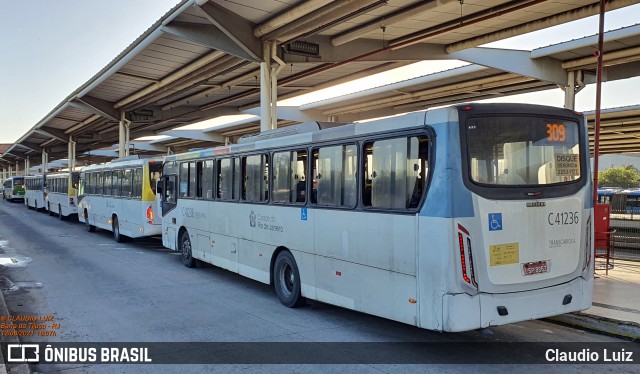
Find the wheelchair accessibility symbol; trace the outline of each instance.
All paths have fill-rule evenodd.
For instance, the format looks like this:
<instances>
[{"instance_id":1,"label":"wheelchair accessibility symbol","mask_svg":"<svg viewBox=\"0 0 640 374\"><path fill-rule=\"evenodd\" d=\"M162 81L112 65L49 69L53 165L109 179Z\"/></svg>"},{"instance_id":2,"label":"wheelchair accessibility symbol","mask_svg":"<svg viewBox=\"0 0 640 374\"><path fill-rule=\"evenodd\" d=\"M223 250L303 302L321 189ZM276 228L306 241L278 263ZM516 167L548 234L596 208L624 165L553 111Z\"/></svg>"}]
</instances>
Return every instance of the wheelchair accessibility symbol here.
<instances>
[{"instance_id":1,"label":"wheelchair accessibility symbol","mask_svg":"<svg viewBox=\"0 0 640 374\"><path fill-rule=\"evenodd\" d=\"M489 231L501 231L502 229L502 214L500 213L491 213L488 215L489 227Z\"/></svg>"}]
</instances>

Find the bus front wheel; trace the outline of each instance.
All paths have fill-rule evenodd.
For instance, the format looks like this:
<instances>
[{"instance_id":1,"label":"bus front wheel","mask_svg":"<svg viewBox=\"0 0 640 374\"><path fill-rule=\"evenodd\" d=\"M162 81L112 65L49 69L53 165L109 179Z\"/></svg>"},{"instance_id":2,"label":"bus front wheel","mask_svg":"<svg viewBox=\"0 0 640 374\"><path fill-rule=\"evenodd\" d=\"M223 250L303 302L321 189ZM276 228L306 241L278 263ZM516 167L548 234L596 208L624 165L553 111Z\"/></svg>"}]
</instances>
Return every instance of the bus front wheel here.
<instances>
[{"instance_id":1,"label":"bus front wheel","mask_svg":"<svg viewBox=\"0 0 640 374\"><path fill-rule=\"evenodd\" d=\"M123 236L120 232L119 223L117 216L113 216L112 227L113 231L114 239L117 243L121 243L125 240L124 235Z\"/></svg>"},{"instance_id":2,"label":"bus front wheel","mask_svg":"<svg viewBox=\"0 0 640 374\"><path fill-rule=\"evenodd\" d=\"M280 302L285 306L291 308L303 304L304 300L301 295L301 285L299 273L297 265L293 256L289 251L282 251L276 258L274 265L274 288Z\"/></svg>"},{"instance_id":3,"label":"bus front wheel","mask_svg":"<svg viewBox=\"0 0 640 374\"><path fill-rule=\"evenodd\" d=\"M182 255L182 261L185 266L189 268L193 268L196 264L196 260L192 257L192 248L188 232L184 231L180 238L180 248Z\"/></svg>"},{"instance_id":4,"label":"bus front wheel","mask_svg":"<svg viewBox=\"0 0 640 374\"><path fill-rule=\"evenodd\" d=\"M89 232L95 232L96 227L95 226L90 224L89 219L88 211L86 210L85 209L84 214L86 230Z\"/></svg>"}]
</instances>

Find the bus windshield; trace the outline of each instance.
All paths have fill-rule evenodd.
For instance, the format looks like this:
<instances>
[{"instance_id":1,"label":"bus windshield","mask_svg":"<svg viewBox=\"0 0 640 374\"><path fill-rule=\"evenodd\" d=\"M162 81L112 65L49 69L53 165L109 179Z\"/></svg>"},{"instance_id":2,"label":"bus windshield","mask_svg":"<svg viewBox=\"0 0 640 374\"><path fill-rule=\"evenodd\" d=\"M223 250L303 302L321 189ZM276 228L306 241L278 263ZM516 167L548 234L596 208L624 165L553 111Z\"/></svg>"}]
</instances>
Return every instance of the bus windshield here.
<instances>
[{"instance_id":1,"label":"bus windshield","mask_svg":"<svg viewBox=\"0 0 640 374\"><path fill-rule=\"evenodd\" d=\"M488 117L470 118L466 124L469 153L470 176L474 183L489 185L524 185L531 186L564 183L578 180L581 175L581 161L578 123L560 119L540 117L501 117Z\"/></svg>"},{"instance_id":2,"label":"bus windshield","mask_svg":"<svg viewBox=\"0 0 640 374\"><path fill-rule=\"evenodd\" d=\"M14 178L13 181L14 186L20 186L24 185L24 179L22 178Z\"/></svg>"}]
</instances>

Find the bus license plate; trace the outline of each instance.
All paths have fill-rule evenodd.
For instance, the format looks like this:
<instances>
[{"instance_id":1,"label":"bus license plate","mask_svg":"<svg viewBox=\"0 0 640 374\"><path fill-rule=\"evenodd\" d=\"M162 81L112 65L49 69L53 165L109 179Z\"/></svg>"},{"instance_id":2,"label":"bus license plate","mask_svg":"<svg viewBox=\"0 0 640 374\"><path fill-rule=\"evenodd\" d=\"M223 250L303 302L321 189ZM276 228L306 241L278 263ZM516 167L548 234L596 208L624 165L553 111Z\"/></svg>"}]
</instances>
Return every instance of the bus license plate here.
<instances>
[{"instance_id":1,"label":"bus license plate","mask_svg":"<svg viewBox=\"0 0 640 374\"><path fill-rule=\"evenodd\" d=\"M539 274L548 272L548 261L539 261L535 262L532 262L523 264L523 268L524 274L525 276L530 275Z\"/></svg>"}]
</instances>

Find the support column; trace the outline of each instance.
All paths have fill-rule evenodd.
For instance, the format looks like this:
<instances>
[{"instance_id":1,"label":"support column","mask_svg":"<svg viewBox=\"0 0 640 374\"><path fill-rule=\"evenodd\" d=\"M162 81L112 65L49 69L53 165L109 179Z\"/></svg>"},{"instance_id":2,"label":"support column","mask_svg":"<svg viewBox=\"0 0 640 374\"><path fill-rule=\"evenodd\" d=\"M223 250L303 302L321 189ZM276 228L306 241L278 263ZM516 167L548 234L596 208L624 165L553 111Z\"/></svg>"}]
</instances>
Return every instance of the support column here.
<instances>
[{"instance_id":1,"label":"support column","mask_svg":"<svg viewBox=\"0 0 640 374\"><path fill-rule=\"evenodd\" d=\"M119 158L125 157L129 155L130 126L131 122L126 119L124 110L123 112L122 110L119 125L119 150L118 154Z\"/></svg>"},{"instance_id":2,"label":"support column","mask_svg":"<svg viewBox=\"0 0 640 374\"><path fill-rule=\"evenodd\" d=\"M272 102L271 111L271 118L272 128L276 129L278 124L277 119L277 99L278 75L287 64L277 56L277 41L272 41L270 51L271 55L271 59L278 64L271 70L271 85L272 93L271 98Z\"/></svg>"},{"instance_id":3,"label":"support column","mask_svg":"<svg viewBox=\"0 0 640 374\"><path fill-rule=\"evenodd\" d=\"M130 128L131 122L126 119L125 120L125 157L128 157L130 154Z\"/></svg>"},{"instance_id":4,"label":"support column","mask_svg":"<svg viewBox=\"0 0 640 374\"><path fill-rule=\"evenodd\" d=\"M69 171L72 172L75 170L76 152L76 142L74 141L72 136L69 136L68 149L68 158L69 162L68 167L69 167Z\"/></svg>"},{"instance_id":5,"label":"support column","mask_svg":"<svg viewBox=\"0 0 640 374\"><path fill-rule=\"evenodd\" d=\"M9 174L8 176L10 179L13 175L13 168L10 163L9 168Z\"/></svg>"},{"instance_id":6,"label":"support column","mask_svg":"<svg viewBox=\"0 0 640 374\"><path fill-rule=\"evenodd\" d=\"M48 171L48 152L46 149L42 149L42 158L41 169L42 174L46 174Z\"/></svg>"},{"instance_id":7,"label":"support column","mask_svg":"<svg viewBox=\"0 0 640 374\"><path fill-rule=\"evenodd\" d=\"M271 43L265 42L263 45L263 60L260 64L260 131L263 132L272 129L271 118L272 91L271 87L272 83L271 74L271 55L270 51L271 47Z\"/></svg>"},{"instance_id":8,"label":"support column","mask_svg":"<svg viewBox=\"0 0 640 374\"><path fill-rule=\"evenodd\" d=\"M25 165L25 171L24 175L27 176L29 174L30 164L30 158L27 156L25 159L24 163Z\"/></svg>"},{"instance_id":9,"label":"support column","mask_svg":"<svg viewBox=\"0 0 640 374\"><path fill-rule=\"evenodd\" d=\"M125 131L125 125L124 121L125 113L121 111L121 118L119 124L119 146L118 157L120 158L125 157L125 136L126 138Z\"/></svg>"},{"instance_id":10,"label":"support column","mask_svg":"<svg viewBox=\"0 0 640 374\"><path fill-rule=\"evenodd\" d=\"M564 108L572 110L575 110L575 106L576 84L576 71L568 71L568 84L565 90L565 97Z\"/></svg>"},{"instance_id":11,"label":"support column","mask_svg":"<svg viewBox=\"0 0 640 374\"><path fill-rule=\"evenodd\" d=\"M20 172L19 174L19 170L20 162L16 160L15 164L16 166L16 170L15 175L18 176L19 176Z\"/></svg>"}]
</instances>

